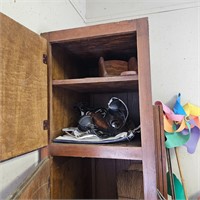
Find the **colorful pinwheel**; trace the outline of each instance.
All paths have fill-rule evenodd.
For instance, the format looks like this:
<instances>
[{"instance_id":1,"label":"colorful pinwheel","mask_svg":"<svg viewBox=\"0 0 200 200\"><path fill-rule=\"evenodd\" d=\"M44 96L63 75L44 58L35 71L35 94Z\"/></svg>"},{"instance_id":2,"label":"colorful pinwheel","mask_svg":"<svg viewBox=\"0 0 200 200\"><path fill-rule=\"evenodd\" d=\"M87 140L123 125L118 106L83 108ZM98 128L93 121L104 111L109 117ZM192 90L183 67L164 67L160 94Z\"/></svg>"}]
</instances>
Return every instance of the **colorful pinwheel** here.
<instances>
[{"instance_id":1,"label":"colorful pinwheel","mask_svg":"<svg viewBox=\"0 0 200 200\"><path fill-rule=\"evenodd\" d=\"M182 107L180 100L182 95L178 94L175 104L173 108L173 111L168 107L159 101L156 102L157 105L162 105L164 113L163 117L164 119L164 127L165 135L167 140L166 140L165 144L167 148L171 148L185 145L189 153L194 153L200 136L200 107L196 106L192 104L188 103L183 106Z\"/></svg>"}]
</instances>

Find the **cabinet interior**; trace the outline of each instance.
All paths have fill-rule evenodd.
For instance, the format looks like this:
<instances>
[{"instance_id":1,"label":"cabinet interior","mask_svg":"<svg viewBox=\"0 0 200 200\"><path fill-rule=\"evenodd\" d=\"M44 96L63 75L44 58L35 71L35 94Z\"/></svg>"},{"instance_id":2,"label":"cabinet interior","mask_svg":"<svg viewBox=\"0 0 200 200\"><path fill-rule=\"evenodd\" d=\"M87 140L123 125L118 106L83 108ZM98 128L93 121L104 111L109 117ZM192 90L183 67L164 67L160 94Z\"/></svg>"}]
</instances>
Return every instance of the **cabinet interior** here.
<instances>
[{"instance_id":1,"label":"cabinet interior","mask_svg":"<svg viewBox=\"0 0 200 200\"><path fill-rule=\"evenodd\" d=\"M64 73L62 78L66 78L70 79L75 78L94 77L98 77L98 62L100 57L102 57L106 60L122 60L127 61L131 57L137 57L136 31L131 33L102 36L95 37L91 38L85 38L69 41L54 43L52 45L54 53L55 58L59 59L59 55L56 55L56 51L60 51L61 50L64 55L64 60L60 61L60 64L64 65ZM53 79L57 79L61 77L53 76Z\"/></svg>"},{"instance_id":2,"label":"cabinet interior","mask_svg":"<svg viewBox=\"0 0 200 200\"><path fill-rule=\"evenodd\" d=\"M55 42L51 44L52 63L50 75L52 79L52 105L50 133L50 140L62 134L61 129L66 127L77 126L78 120L80 116L74 106L83 101L88 106L96 108L101 107L106 108L111 97L117 97L124 101L129 110L129 126L132 127L140 125L138 79L136 77L133 81L129 81L129 77L114 77L116 81L120 80L119 83L112 83L112 78L107 77L102 85L98 86L98 82L105 79L99 76L98 71L98 63L100 56L107 60L121 60L128 61L131 56L137 58L137 52L136 31L131 33L110 35L100 37L86 38L61 42ZM54 198L117 198L117 178L120 172L124 170L128 170L129 166L135 162L130 160L95 158L86 158L80 157L62 157L54 156L54 160L52 170L53 176L52 193ZM84 82L89 81L89 84L79 84L77 88L75 86L81 80ZM95 78L91 82L87 78ZM60 85L56 83L60 81L64 82ZM134 143L130 142L130 147L134 146ZM117 146L120 145L116 143L111 145ZM103 151L104 145L101 146ZM121 82L120 78L124 79ZM71 85L67 86L68 82Z\"/></svg>"},{"instance_id":3,"label":"cabinet interior","mask_svg":"<svg viewBox=\"0 0 200 200\"><path fill-rule=\"evenodd\" d=\"M129 116L132 122L137 126L140 124L139 113L139 106L138 83L137 79L131 82L125 81L122 83L118 83L114 82L112 86L112 77L106 77L107 83L105 80L103 85L98 86L98 84L104 77L99 77L98 70L98 62L100 57L102 57L106 60L121 60L128 61L130 57L137 57L136 34L137 33L133 32L128 34L115 35L93 38L87 38L59 43L52 43L52 73L53 87L52 91L53 103L52 115L53 121L53 125L51 133L51 139L60 134L59 132L63 127L76 126L79 118L79 114L73 107L80 102L84 102L87 106L94 107L106 107L111 97L115 96L123 100L128 107L129 111ZM85 82L85 78L96 78L95 82L94 82L89 85L82 84L81 88L75 89L76 81L71 83L69 87L64 84L60 86L53 83L62 80L75 80ZM125 79L130 77L125 76L123 77L113 77L116 79L125 78Z\"/></svg>"},{"instance_id":4,"label":"cabinet interior","mask_svg":"<svg viewBox=\"0 0 200 200\"><path fill-rule=\"evenodd\" d=\"M56 199L122 199L143 199L143 186L141 166L141 162L129 160L108 159L82 158L56 157L53 158L52 172L53 176L52 181L52 197ZM136 172L135 174L132 172Z\"/></svg>"}]
</instances>

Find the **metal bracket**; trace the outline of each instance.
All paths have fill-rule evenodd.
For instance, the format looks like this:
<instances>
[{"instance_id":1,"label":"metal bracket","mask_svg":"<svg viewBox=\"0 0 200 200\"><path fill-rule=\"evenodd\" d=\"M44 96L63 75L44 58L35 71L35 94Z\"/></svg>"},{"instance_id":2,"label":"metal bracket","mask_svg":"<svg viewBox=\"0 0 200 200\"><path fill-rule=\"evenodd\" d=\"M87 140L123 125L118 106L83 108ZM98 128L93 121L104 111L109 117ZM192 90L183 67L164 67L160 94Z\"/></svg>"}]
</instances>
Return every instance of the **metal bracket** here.
<instances>
[{"instance_id":1,"label":"metal bracket","mask_svg":"<svg viewBox=\"0 0 200 200\"><path fill-rule=\"evenodd\" d=\"M47 64L47 55L45 54L43 54L43 63L46 64Z\"/></svg>"},{"instance_id":2,"label":"metal bracket","mask_svg":"<svg viewBox=\"0 0 200 200\"><path fill-rule=\"evenodd\" d=\"M49 121L48 120L44 120L43 123L43 130L48 130L49 128Z\"/></svg>"}]
</instances>

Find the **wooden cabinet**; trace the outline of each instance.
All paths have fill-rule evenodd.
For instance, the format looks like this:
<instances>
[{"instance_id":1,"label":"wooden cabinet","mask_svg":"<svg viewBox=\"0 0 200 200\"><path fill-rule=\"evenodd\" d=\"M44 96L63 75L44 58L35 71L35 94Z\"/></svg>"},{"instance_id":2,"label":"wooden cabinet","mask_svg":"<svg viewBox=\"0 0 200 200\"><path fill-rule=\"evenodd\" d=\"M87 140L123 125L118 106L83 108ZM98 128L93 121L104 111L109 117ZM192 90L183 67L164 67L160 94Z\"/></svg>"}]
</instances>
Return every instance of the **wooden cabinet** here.
<instances>
[{"instance_id":1,"label":"wooden cabinet","mask_svg":"<svg viewBox=\"0 0 200 200\"><path fill-rule=\"evenodd\" d=\"M120 172L127 171L130 167L138 164L142 164L144 195L144 199L156 199L156 174L154 126L151 91L148 25L147 18L104 24L45 33L39 36L5 16L1 13L1 28L0 37L4 38L0 44L2 65L0 84L1 112L0 116L2 132L1 137L2 148L1 161L41 148L41 158L48 154L47 166L50 176L50 183L51 195L52 199L93 198L99 198L114 199L118 198L117 180ZM87 102L91 107L106 106L109 99L114 96L119 97L127 104L132 122L136 125L141 125L141 137L137 137L130 142L111 144L63 144L51 142L54 138L60 135L62 127L76 126L79 117L72 107L80 101ZM106 60L127 60L131 57L136 57L138 64L138 75L130 76L98 77L98 61L101 56ZM134 180L126 183L128 188L134 188Z\"/></svg>"}]
</instances>

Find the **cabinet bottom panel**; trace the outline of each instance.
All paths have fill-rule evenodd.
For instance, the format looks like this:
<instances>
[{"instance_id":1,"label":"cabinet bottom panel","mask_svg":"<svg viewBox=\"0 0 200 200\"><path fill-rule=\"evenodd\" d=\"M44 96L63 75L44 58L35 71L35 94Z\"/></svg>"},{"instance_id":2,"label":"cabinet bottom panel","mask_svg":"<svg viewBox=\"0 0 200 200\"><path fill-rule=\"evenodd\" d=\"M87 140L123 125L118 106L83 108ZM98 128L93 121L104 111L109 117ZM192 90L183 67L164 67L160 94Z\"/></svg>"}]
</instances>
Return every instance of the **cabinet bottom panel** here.
<instances>
[{"instance_id":1,"label":"cabinet bottom panel","mask_svg":"<svg viewBox=\"0 0 200 200\"><path fill-rule=\"evenodd\" d=\"M52 199L119 199L125 198L128 199L139 199L143 198L143 183L142 166L141 162L139 162L128 160L101 159L78 158L60 157L54 157L51 171L52 175L51 185L52 185L51 191Z\"/></svg>"}]
</instances>

